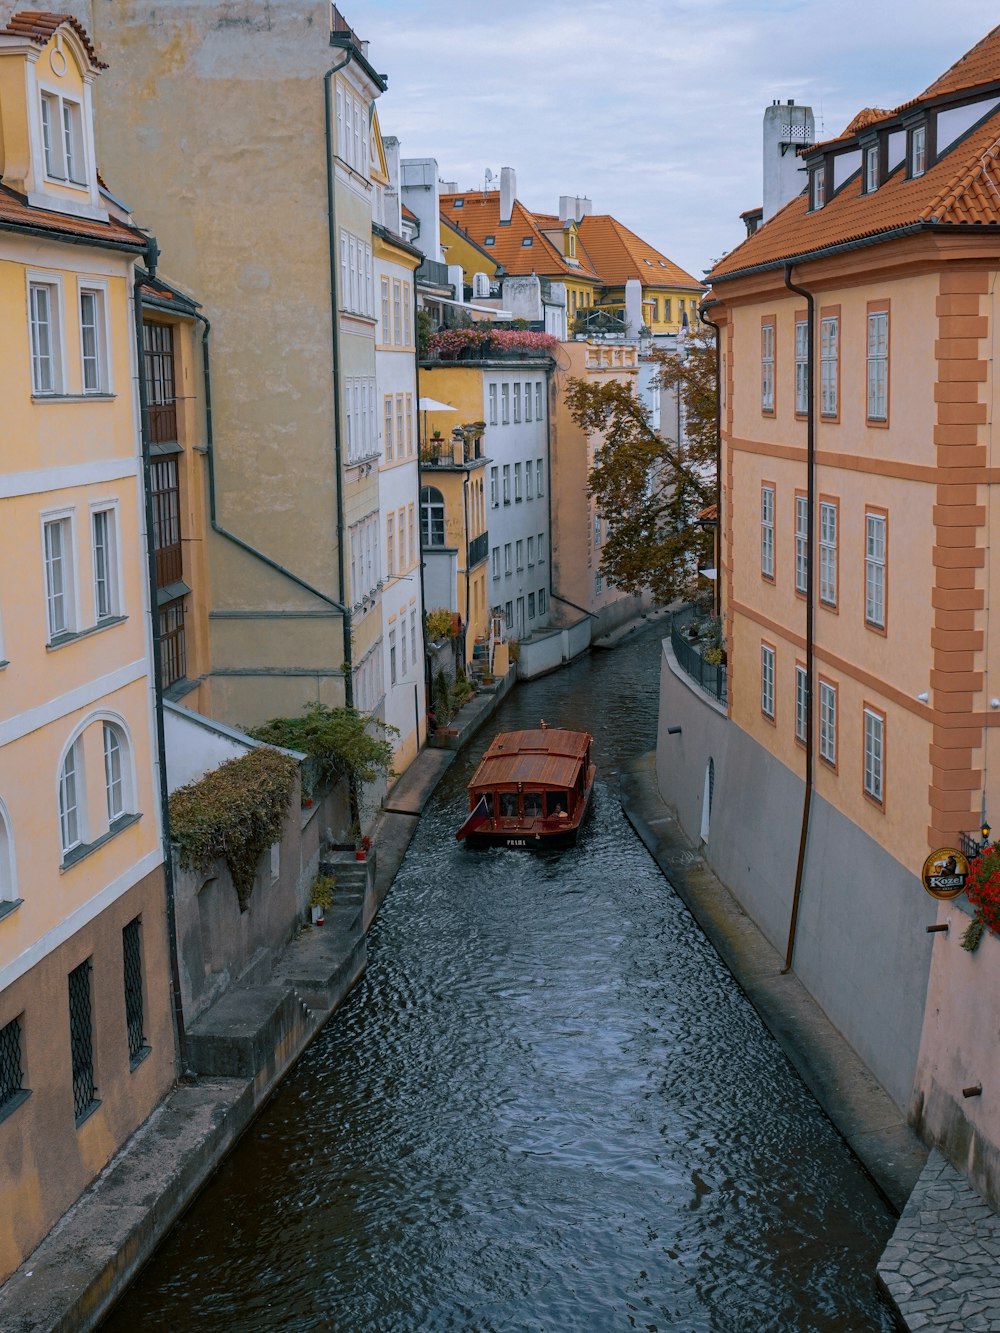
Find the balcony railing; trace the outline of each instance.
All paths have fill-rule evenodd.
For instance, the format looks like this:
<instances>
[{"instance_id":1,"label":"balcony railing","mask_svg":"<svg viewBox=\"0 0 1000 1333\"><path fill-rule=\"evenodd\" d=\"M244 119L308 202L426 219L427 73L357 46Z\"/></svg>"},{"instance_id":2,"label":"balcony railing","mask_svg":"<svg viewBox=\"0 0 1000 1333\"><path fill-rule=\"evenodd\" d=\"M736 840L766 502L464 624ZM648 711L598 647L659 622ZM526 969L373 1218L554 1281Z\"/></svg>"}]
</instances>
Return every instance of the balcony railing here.
<instances>
[{"instance_id":1,"label":"balcony railing","mask_svg":"<svg viewBox=\"0 0 1000 1333\"><path fill-rule=\"evenodd\" d=\"M691 639L688 630L695 621L694 607L687 607L673 614L671 621L671 644L674 655L681 669L703 689L722 704L727 704L727 669L725 663L714 664L704 661L703 646Z\"/></svg>"},{"instance_id":2,"label":"balcony railing","mask_svg":"<svg viewBox=\"0 0 1000 1333\"><path fill-rule=\"evenodd\" d=\"M420 451L420 467L460 467L465 466L485 457L483 438L479 436L472 439L443 438L439 440L430 439L423 442Z\"/></svg>"},{"instance_id":3,"label":"balcony railing","mask_svg":"<svg viewBox=\"0 0 1000 1333\"><path fill-rule=\"evenodd\" d=\"M182 546L179 542L173 545L157 548L155 552L157 586L162 589L182 579L183 575L183 569Z\"/></svg>"},{"instance_id":4,"label":"balcony railing","mask_svg":"<svg viewBox=\"0 0 1000 1333\"><path fill-rule=\"evenodd\" d=\"M166 403L150 403L148 408L149 416L150 442L156 444L177 442L177 425L176 406L174 400Z\"/></svg>"},{"instance_id":5,"label":"balcony railing","mask_svg":"<svg viewBox=\"0 0 1000 1333\"><path fill-rule=\"evenodd\" d=\"M489 532L485 531L470 542L468 548L468 566L470 570L475 566L486 560L488 554Z\"/></svg>"},{"instance_id":6,"label":"balcony railing","mask_svg":"<svg viewBox=\"0 0 1000 1333\"><path fill-rule=\"evenodd\" d=\"M448 266L443 263L425 258L416 270L416 280L418 284L423 283L430 285L447 287L451 286L448 273Z\"/></svg>"}]
</instances>

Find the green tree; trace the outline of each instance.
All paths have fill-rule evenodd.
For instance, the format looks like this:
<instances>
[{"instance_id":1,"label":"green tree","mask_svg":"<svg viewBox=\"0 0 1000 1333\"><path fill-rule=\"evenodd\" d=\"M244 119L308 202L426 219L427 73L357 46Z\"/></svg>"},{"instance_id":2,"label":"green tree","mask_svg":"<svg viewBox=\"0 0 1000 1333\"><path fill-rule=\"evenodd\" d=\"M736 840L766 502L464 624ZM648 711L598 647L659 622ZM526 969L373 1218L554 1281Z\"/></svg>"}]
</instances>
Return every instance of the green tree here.
<instances>
[{"instance_id":1,"label":"green tree","mask_svg":"<svg viewBox=\"0 0 1000 1333\"><path fill-rule=\"evenodd\" d=\"M565 398L576 424L601 440L588 478L589 492L609 526L601 552L601 569L608 580L628 593L650 589L659 603L666 604L682 594L699 565L711 559L712 533L699 523L699 513L717 500L716 451L716 392L714 336L698 336L687 339L683 351L672 353L654 349L651 356L658 363L653 385L677 393L686 425L681 443L653 430L649 409L640 401L633 384L612 380L600 384L571 378Z\"/></svg>"}]
</instances>

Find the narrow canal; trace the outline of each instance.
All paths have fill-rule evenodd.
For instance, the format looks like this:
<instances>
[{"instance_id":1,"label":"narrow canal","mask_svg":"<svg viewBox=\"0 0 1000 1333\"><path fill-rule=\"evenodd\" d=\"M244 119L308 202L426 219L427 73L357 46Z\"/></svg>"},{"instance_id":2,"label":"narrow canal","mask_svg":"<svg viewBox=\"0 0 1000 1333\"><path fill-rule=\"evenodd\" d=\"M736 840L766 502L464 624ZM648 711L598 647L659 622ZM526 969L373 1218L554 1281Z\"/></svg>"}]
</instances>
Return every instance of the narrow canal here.
<instances>
[{"instance_id":1,"label":"narrow canal","mask_svg":"<svg viewBox=\"0 0 1000 1333\"><path fill-rule=\"evenodd\" d=\"M430 804L370 938L368 972L105 1325L106 1333L185 1329L232 1333L278 1330L371 1331L669 1330L755 1333L892 1329L874 1286L874 1265L893 1227L890 1213L623 818L617 799L617 767L655 744L660 625L646 628L612 654L595 653L573 667L513 692L490 730L455 763ZM537 724L540 719L594 731L599 778L595 816L580 848L541 858L509 851L471 853L454 843L468 777L493 731Z\"/></svg>"}]
</instances>

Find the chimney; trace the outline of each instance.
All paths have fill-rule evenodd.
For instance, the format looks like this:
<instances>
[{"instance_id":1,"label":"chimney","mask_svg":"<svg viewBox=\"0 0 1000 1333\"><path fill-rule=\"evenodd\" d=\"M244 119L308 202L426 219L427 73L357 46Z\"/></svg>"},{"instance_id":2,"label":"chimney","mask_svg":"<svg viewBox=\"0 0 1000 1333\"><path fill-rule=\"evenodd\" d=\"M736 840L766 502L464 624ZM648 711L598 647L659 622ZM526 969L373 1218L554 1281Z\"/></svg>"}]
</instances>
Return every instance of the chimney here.
<instances>
[{"instance_id":1,"label":"chimney","mask_svg":"<svg viewBox=\"0 0 1000 1333\"><path fill-rule=\"evenodd\" d=\"M564 222L570 220L578 222L592 213L592 201L587 197L573 196L559 196L559 219Z\"/></svg>"},{"instance_id":2,"label":"chimney","mask_svg":"<svg viewBox=\"0 0 1000 1333\"><path fill-rule=\"evenodd\" d=\"M775 100L764 112L763 135L763 221L765 222L793 198L802 193L806 183L802 162L797 153L798 149L815 144L815 125L811 107L796 105L792 99L785 104Z\"/></svg>"},{"instance_id":3,"label":"chimney","mask_svg":"<svg viewBox=\"0 0 1000 1333\"><path fill-rule=\"evenodd\" d=\"M502 167L500 178L500 224L509 224L511 220L514 201L516 197L516 178L514 169L510 167Z\"/></svg>"}]
</instances>

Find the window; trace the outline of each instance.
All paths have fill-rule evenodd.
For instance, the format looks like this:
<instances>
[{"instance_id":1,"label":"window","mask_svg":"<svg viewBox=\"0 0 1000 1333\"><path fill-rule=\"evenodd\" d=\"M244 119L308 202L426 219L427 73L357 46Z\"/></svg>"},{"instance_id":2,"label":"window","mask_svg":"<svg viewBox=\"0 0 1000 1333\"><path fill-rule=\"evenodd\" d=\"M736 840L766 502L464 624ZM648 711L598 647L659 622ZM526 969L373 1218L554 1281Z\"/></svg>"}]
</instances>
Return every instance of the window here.
<instances>
[{"instance_id":1,"label":"window","mask_svg":"<svg viewBox=\"0 0 1000 1333\"><path fill-rule=\"evenodd\" d=\"M97 622L120 614L117 573L118 569L117 550L116 513L114 509L95 510L92 515L95 618Z\"/></svg>"},{"instance_id":2,"label":"window","mask_svg":"<svg viewBox=\"0 0 1000 1333\"><path fill-rule=\"evenodd\" d=\"M381 338L383 344L391 343L390 305L389 300L389 280L387 276L381 276L380 281Z\"/></svg>"},{"instance_id":3,"label":"window","mask_svg":"<svg viewBox=\"0 0 1000 1333\"><path fill-rule=\"evenodd\" d=\"M387 576L391 578L395 576L396 572L395 531L395 517L392 513L388 513L386 519L386 549L387 559L386 570Z\"/></svg>"},{"instance_id":4,"label":"window","mask_svg":"<svg viewBox=\"0 0 1000 1333\"><path fill-rule=\"evenodd\" d=\"M916 126L911 133L910 172L910 177L917 177L924 174L927 167L926 126Z\"/></svg>"},{"instance_id":5,"label":"window","mask_svg":"<svg viewBox=\"0 0 1000 1333\"><path fill-rule=\"evenodd\" d=\"M153 514L153 538L155 555L157 586L163 588L182 578L183 567L179 510L179 480L176 458L159 458L151 461L150 471Z\"/></svg>"},{"instance_id":6,"label":"window","mask_svg":"<svg viewBox=\"0 0 1000 1333\"><path fill-rule=\"evenodd\" d=\"M4 905L19 901L16 886L16 878L12 839L9 824L4 805L0 800L0 911Z\"/></svg>"},{"instance_id":7,"label":"window","mask_svg":"<svg viewBox=\"0 0 1000 1333\"><path fill-rule=\"evenodd\" d=\"M403 451L406 421L405 402L404 394L396 394L396 434L397 448L400 456L403 457Z\"/></svg>"},{"instance_id":8,"label":"window","mask_svg":"<svg viewBox=\"0 0 1000 1333\"><path fill-rule=\"evenodd\" d=\"M369 169L368 153L368 111L364 102L355 96L347 86L338 83L336 98L337 148L339 156L349 166L366 177Z\"/></svg>"},{"instance_id":9,"label":"window","mask_svg":"<svg viewBox=\"0 0 1000 1333\"><path fill-rule=\"evenodd\" d=\"M445 542L444 503L442 494L434 487L424 487L421 491L421 542L424 547L444 546Z\"/></svg>"},{"instance_id":10,"label":"window","mask_svg":"<svg viewBox=\"0 0 1000 1333\"><path fill-rule=\"evenodd\" d=\"M499 502L499 469L496 465L490 467L490 491L491 505L498 508Z\"/></svg>"},{"instance_id":11,"label":"window","mask_svg":"<svg viewBox=\"0 0 1000 1333\"><path fill-rule=\"evenodd\" d=\"M131 803L128 799L128 768L127 743L121 729L105 721L103 730L106 800L109 826L127 813Z\"/></svg>"},{"instance_id":12,"label":"window","mask_svg":"<svg viewBox=\"0 0 1000 1333\"><path fill-rule=\"evenodd\" d=\"M178 599L159 608L161 678L165 690L177 681L184 678L186 674L185 620L183 599Z\"/></svg>"},{"instance_id":13,"label":"window","mask_svg":"<svg viewBox=\"0 0 1000 1333\"><path fill-rule=\"evenodd\" d=\"M543 486L543 460L539 458L536 462L536 495L540 498L544 495Z\"/></svg>"},{"instance_id":14,"label":"window","mask_svg":"<svg viewBox=\"0 0 1000 1333\"><path fill-rule=\"evenodd\" d=\"M509 576L512 572L512 546L509 542L504 544L504 574Z\"/></svg>"},{"instance_id":15,"label":"window","mask_svg":"<svg viewBox=\"0 0 1000 1333\"><path fill-rule=\"evenodd\" d=\"M408 520L408 540L407 544L408 560L408 566L411 567L416 563L416 531L415 506L413 502L409 502L407 506ZM402 561L402 546L400 552L400 558Z\"/></svg>"},{"instance_id":16,"label":"window","mask_svg":"<svg viewBox=\"0 0 1000 1333\"><path fill-rule=\"evenodd\" d=\"M122 929L123 961L123 982L130 1067L134 1069L149 1050L144 1034L142 963L140 920L137 916Z\"/></svg>"},{"instance_id":17,"label":"window","mask_svg":"<svg viewBox=\"0 0 1000 1333\"><path fill-rule=\"evenodd\" d=\"M529 592L527 601L528 609L528 618L534 620L535 616L536 597L534 592Z\"/></svg>"},{"instance_id":18,"label":"window","mask_svg":"<svg viewBox=\"0 0 1000 1333\"><path fill-rule=\"evenodd\" d=\"M535 537L530 535L527 539L527 563L529 568L534 566L535 562Z\"/></svg>"},{"instance_id":19,"label":"window","mask_svg":"<svg viewBox=\"0 0 1000 1333\"><path fill-rule=\"evenodd\" d=\"M402 317L402 285L400 279L394 279L392 284L393 306L393 341L395 345L402 345L403 340Z\"/></svg>"},{"instance_id":20,"label":"window","mask_svg":"<svg viewBox=\"0 0 1000 1333\"><path fill-rule=\"evenodd\" d=\"M761 549L760 556L761 574L765 579L774 580L774 537L775 490L772 485L766 484L761 486Z\"/></svg>"},{"instance_id":21,"label":"window","mask_svg":"<svg viewBox=\"0 0 1000 1333\"><path fill-rule=\"evenodd\" d=\"M59 320L59 294L57 285L53 283L31 282L29 287L30 336L31 348L33 393L38 395L62 393L62 377Z\"/></svg>"},{"instance_id":22,"label":"window","mask_svg":"<svg viewBox=\"0 0 1000 1333\"><path fill-rule=\"evenodd\" d=\"M393 398L390 394L384 397L384 426L383 430L384 446L384 456L387 463L393 461L394 457L393 412Z\"/></svg>"},{"instance_id":23,"label":"window","mask_svg":"<svg viewBox=\"0 0 1000 1333\"><path fill-rule=\"evenodd\" d=\"M808 503L806 495L795 495L795 591L803 595L807 594L808 572Z\"/></svg>"},{"instance_id":24,"label":"window","mask_svg":"<svg viewBox=\"0 0 1000 1333\"><path fill-rule=\"evenodd\" d=\"M826 417L836 417L838 413L839 349L839 316L826 316L820 322L821 416Z\"/></svg>"},{"instance_id":25,"label":"window","mask_svg":"<svg viewBox=\"0 0 1000 1333\"><path fill-rule=\"evenodd\" d=\"M515 544L516 564L517 570L520 571L524 569L524 544L523 539L517 539Z\"/></svg>"},{"instance_id":26,"label":"window","mask_svg":"<svg viewBox=\"0 0 1000 1333\"><path fill-rule=\"evenodd\" d=\"M865 619L867 624L878 629L885 629L886 518L885 514L866 511L865 592Z\"/></svg>"},{"instance_id":27,"label":"window","mask_svg":"<svg viewBox=\"0 0 1000 1333\"><path fill-rule=\"evenodd\" d=\"M524 248L530 248L533 244L533 237L529 236L524 236L521 241L521 246Z\"/></svg>"},{"instance_id":28,"label":"window","mask_svg":"<svg viewBox=\"0 0 1000 1333\"><path fill-rule=\"evenodd\" d=\"M835 607L837 603L837 568L838 560L837 537L838 511L836 502L820 502L820 536L819 543L820 565L820 601L829 606Z\"/></svg>"},{"instance_id":29,"label":"window","mask_svg":"<svg viewBox=\"0 0 1000 1333\"><path fill-rule=\"evenodd\" d=\"M173 329L168 325L143 322L143 357L148 407L150 438L152 443L175 442L177 437L176 410L174 380Z\"/></svg>"},{"instance_id":30,"label":"window","mask_svg":"<svg viewBox=\"0 0 1000 1333\"><path fill-rule=\"evenodd\" d=\"M599 547L602 543L602 521L599 515L595 514L593 520L593 541L595 547Z\"/></svg>"},{"instance_id":31,"label":"window","mask_svg":"<svg viewBox=\"0 0 1000 1333\"><path fill-rule=\"evenodd\" d=\"M389 656L390 678L390 685L394 687L397 682L396 632L394 629L389 631Z\"/></svg>"},{"instance_id":32,"label":"window","mask_svg":"<svg viewBox=\"0 0 1000 1333\"><path fill-rule=\"evenodd\" d=\"M836 724L837 694L836 687L831 683L821 679L819 683L819 751L821 759L831 765L836 767Z\"/></svg>"},{"instance_id":33,"label":"window","mask_svg":"<svg viewBox=\"0 0 1000 1333\"><path fill-rule=\"evenodd\" d=\"M532 405L532 386L530 382L526 382L524 386L524 417L526 422L530 422L533 420Z\"/></svg>"},{"instance_id":34,"label":"window","mask_svg":"<svg viewBox=\"0 0 1000 1333\"><path fill-rule=\"evenodd\" d=\"M361 315L374 318L375 314L373 266L371 245L342 228L340 232L340 288L339 297L341 308ZM397 323L393 338L395 342L401 342L401 324ZM399 321L399 309L397 304L394 313ZM394 282L394 289L399 287L398 282Z\"/></svg>"},{"instance_id":35,"label":"window","mask_svg":"<svg viewBox=\"0 0 1000 1333\"><path fill-rule=\"evenodd\" d=\"M407 656L406 635L405 620L401 617L399 637L400 657L400 671L402 676L405 677L407 670Z\"/></svg>"},{"instance_id":36,"label":"window","mask_svg":"<svg viewBox=\"0 0 1000 1333\"><path fill-rule=\"evenodd\" d=\"M814 211L824 207L826 190L825 166L821 166L812 172L810 180L811 194L811 206Z\"/></svg>"},{"instance_id":37,"label":"window","mask_svg":"<svg viewBox=\"0 0 1000 1333\"><path fill-rule=\"evenodd\" d=\"M514 462L514 498L515 502L521 502L522 498L522 466L521 462Z\"/></svg>"},{"instance_id":38,"label":"window","mask_svg":"<svg viewBox=\"0 0 1000 1333\"><path fill-rule=\"evenodd\" d=\"M70 747L64 759L59 778L59 808L61 843L63 856L82 843L82 775L80 771L80 741L78 737Z\"/></svg>"},{"instance_id":39,"label":"window","mask_svg":"<svg viewBox=\"0 0 1000 1333\"><path fill-rule=\"evenodd\" d=\"M513 604L510 600L505 603L505 621L506 629L510 632L514 627Z\"/></svg>"},{"instance_id":40,"label":"window","mask_svg":"<svg viewBox=\"0 0 1000 1333\"><path fill-rule=\"evenodd\" d=\"M540 532L538 535L537 544L538 562L540 563L544 562L545 557L544 538L544 534Z\"/></svg>"},{"instance_id":41,"label":"window","mask_svg":"<svg viewBox=\"0 0 1000 1333\"><path fill-rule=\"evenodd\" d=\"M600 596L603 591L603 577L601 571L597 570L595 573L594 585L595 595Z\"/></svg>"},{"instance_id":42,"label":"window","mask_svg":"<svg viewBox=\"0 0 1000 1333\"><path fill-rule=\"evenodd\" d=\"M23 1088L23 1070L21 1044L21 1017L16 1017L0 1028L0 1113L26 1099L28 1094Z\"/></svg>"},{"instance_id":43,"label":"window","mask_svg":"<svg viewBox=\"0 0 1000 1333\"><path fill-rule=\"evenodd\" d=\"M864 157L864 188L866 193L871 193L877 190L879 183L879 150L877 145L866 149Z\"/></svg>"},{"instance_id":44,"label":"window","mask_svg":"<svg viewBox=\"0 0 1000 1333\"><path fill-rule=\"evenodd\" d=\"M546 590L542 587L538 592L538 610L539 616L543 616L546 612L547 598Z\"/></svg>"},{"instance_id":45,"label":"window","mask_svg":"<svg viewBox=\"0 0 1000 1333\"><path fill-rule=\"evenodd\" d=\"M650 302L651 312L651 322L659 322L659 298L651 298Z\"/></svg>"},{"instance_id":46,"label":"window","mask_svg":"<svg viewBox=\"0 0 1000 1333\"><path fill-rule=\"evenodd\" d=\"M50 641L75 630L74 582L72 532L72 523L68 516L44 522L44 560L48 633Z\"/></svg>"},{"instance_id":47,"label":"window","mask_svg":"<svg viewBox=\"0 0 1000 1333\"><path fill-rule=\"evenodd\" d=\"M94 1078L91 1003L91 964L88 959L68 974L68 986L72 1081L76 1124L80 1125L99 1104L95 1097L96 1089Z\"/></svg>"},{"instance_id":48,"label":"window","mask_svg":"<svg viewBox=\"0 0 1000 1333\"><path fill-rule=\"evenodd\" d=\"M533 472L530 460L525 467L525 494L527 500L532 500L534 491Z\"/></svg>"},{"instance_id":49,"label":"window","mask_svg":"<svg viewBox=\"0 0 1000 1333\"><path fill-rule=\"evenodd\" d=\"M84 156L82 107L78 103L49 92L42 92L41 97L41 121L46 175L53 179L80 185L86 184Z\"/></svg>"},{"instance_id":50,"label":"window","mask_svg":"<svg viewBox=\"0 0 1000 1333\"><path fill-rule=\"evenodd\" d=\"M766 717L773 721L775 716L775 696L774 691L775 669L775 651L772 646L762 643L761 648L761 710Z\"/></svg>"},{"instance_id":51,"label":"window","mask_svg":"<svg viewBox=\"0 0 1000 1333\"><path fill-rule=\"evenodd\" d=\"M795 324L795 411L798 416L807 414L809 406L808 381L808 358L809 354L808 337L808 320L797 320Z\"/></svg>"},{"instance_id":52,"label":"window","mask_svg":"<svg viewBox=\"0 0 1000 1333\"><path fill-rule=\"evenodd\" d=\"M507 383L502 383L501 388L502 424L506 425L510 423L510 385Z\"/></svg>"},{"instance_id":53,"label":"window","mask_svg":"<svg viewBox=\"0 0 1000 1333\"><path fill-rule=\"evenodd\" d=\"M867 419L872 422L887 422L888 348L888 325L889 315L887 310L868 312L867 360Z\"/></svg>"},{"instance_id":54,"label":"window","mask_svg":"<svg viewBox=\"0 0 1000 1333\"><path fill-rule=\"evenodd\" d=\"M807 672L805 667L800 664L796 664L795 671L795 735L797 740L805 743L807 728L808 705Z\"/></svg>"},{"instance_id":55,"label":"window","mask_svg":"<svg viewBox=\"0 0 1000 1333\"><path fill-rule=\"evenodd\" d=\"M516 424L521 422L521 397L522 387L520 382L515 382L513 386L513 420Z\"/></svg>"},{"instance_id":56,"label":"window","mask_svg":"<svg viewBox=\"0 0 1000 1333\"><path fill-rule=\"evenodd\" d=\"M871 707L865 706L863 715L864 719L864 790L866 795L881 805L884 795L884 715Z\"/></svg>"},{"instance_id":57,"label":"window","mask_svg":"<svg viewBox=\"0 0 1000 1333\"><path fill-rule=\"evenodd\" d=\"M417 626L416 609L410 611L410 627L411 657L415 665L417 658Z\"/></svg>"},{"instance_id":58,"label":"window","mask_svg":"<svg viewBox=\"0 0 1000 1333\"><path fill-rule=\"evenodd\" d=\"M403 299L403 342L405 346L412 346L412 291L410 283L404 282L402 287Z\"/></svg>"},{"instance_id":59,"label":"window","mask_svg":"<svg viewBox=\"0 0 1000 1333\"><path fill-rule=\"evenodd\" d=\"M773 413L775 409L775 328L773 322L761 324L761 410L765 413Z\"/></svg>"},{"instance_id":60,"label":"window","mask_svg":"<svg viewBox=\"0 0 1000 1333\"><path fill-rule=\"evenodd\" d=\"M498 424L497 385L493 383L488 387L489 405L489 424L494 426Z\"/></svg>"},{"instance_id":61,"label":"window","mask_svg":"<svg viewBox=\"0 0 1000 1333\"><path fill-rule=\"evenodd\" d=\"M664 298L663 306L664 312L664 322L672 322L672 298Z\"/></svg>"},{"instance_id":62,"label":"window","mask_svg":"<svg viewBox=\"0 0 1000 1333\"><path fill-rule=\"evenodd\" d=\"M511 503L510 468L510 464L503 464L503 502L506 506Z\"/></svg>"},{"instance_id":63,"label":"window","mask_svg":"<svg viewBox=\"0 0 1000 1333\"><path fill-rule=\"evenodd\" d=\"M542 382L540 381L535 384L535 419L540 422L543 420L542 403Z\"/></svg>"},{"instance_id":64,"label":"window","mask_svg":"<svg viewBox=\"0 0 1000 1333\"><path fill-rule=\"evenodd\" d=\"M491 564L492 576L494 580L500 579L500 550L499 546L494 546L491 551Z\"/></svg>"},{"instance_id":65,"label":"window","mask_svg":"<svg viewBox=\"0 0 1000 1333\"><path fill-rule=\"evenodd\" d=\"M80 318L82 373L83 393L107 393L109 388L106 346L104 292L98 289L80 289Z\"/></svg>"}]
</instances>

